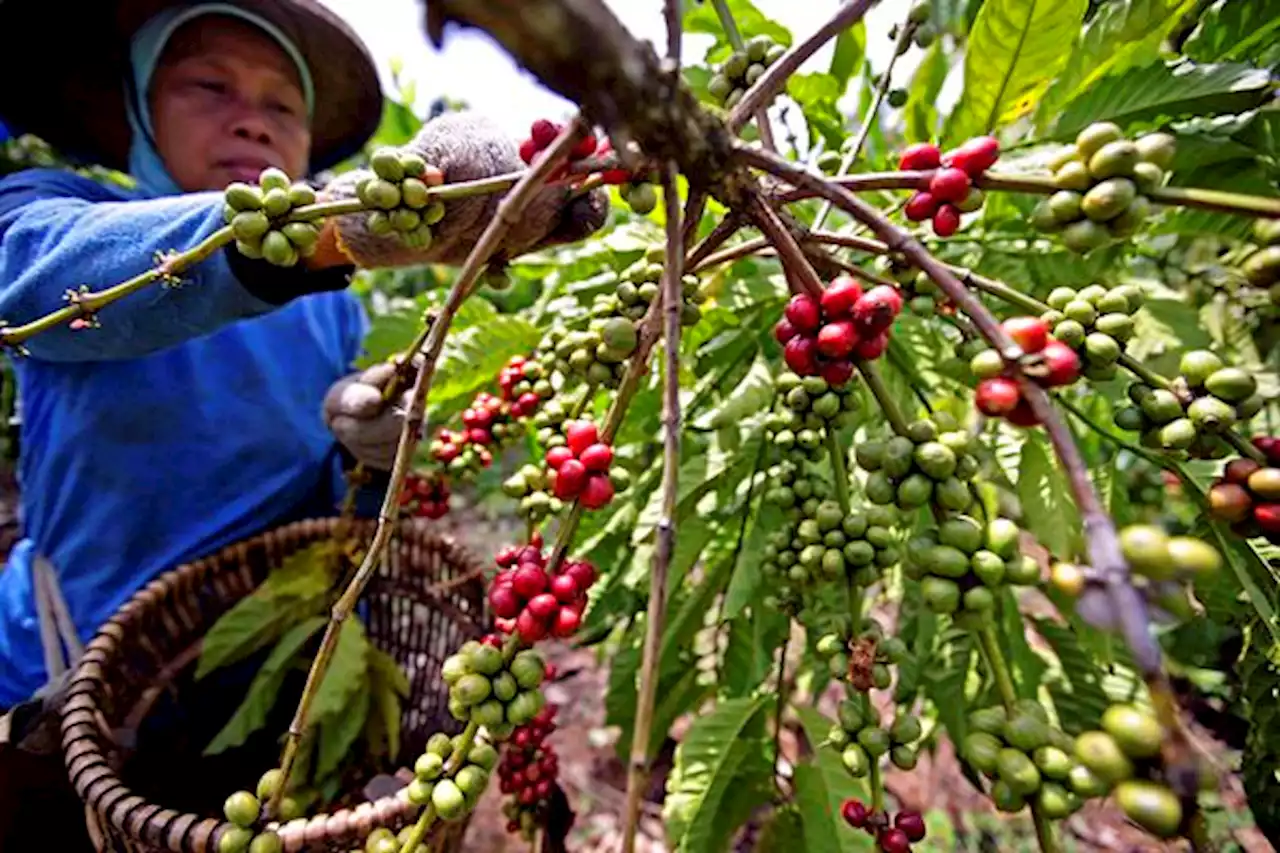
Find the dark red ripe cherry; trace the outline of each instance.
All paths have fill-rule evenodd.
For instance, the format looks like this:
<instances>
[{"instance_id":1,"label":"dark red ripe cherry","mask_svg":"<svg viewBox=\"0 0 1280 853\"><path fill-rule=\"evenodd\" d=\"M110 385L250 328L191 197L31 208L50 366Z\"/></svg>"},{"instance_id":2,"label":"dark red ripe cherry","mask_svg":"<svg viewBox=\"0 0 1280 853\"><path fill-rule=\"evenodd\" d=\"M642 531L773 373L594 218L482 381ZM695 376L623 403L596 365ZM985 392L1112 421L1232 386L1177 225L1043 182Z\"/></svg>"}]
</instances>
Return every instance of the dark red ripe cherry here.
<instances>
[{"instance_id":1,"label":"dark red ripe cherry","mask_svg":"<svg viewBox=\"0 0 1280 853\"><path fill-rule=\"evenodd\" d=\"M515 594L525 600L533 598L546 590L548 582L547 576L543 570L535 565L524 564L512 574L511 587Z\"/></svg>"},{"instance_id":2,"label":"dark red ripe cherry","mask_svg":"<svg viewBox=\"0 0 1280 853\"><path fill-rule=\"evenodd\" d=\"M573 577L579 589L584 590L588 589L594 583L595 577L595 571L591 564L584 561L573 561L566 564L563 572Z\"/></svg>"},{"instance_id":3,"label":"dark red ripe cherry","mask_svg":"<svg viewBox=\"0 0 1280 853\"><path fill-rule=\"evenodd\" d=\"M1226 482L1244 485L1252 474L1262 468L1261 464L1251 459L1241 457L1231 461L1224 467L1223 478Z\"/></svg>"},{"instance_id":4,"label":"dark red ripe cherry","mask_svg":"<svg viewBox=\"0 0 1280 853\"><path fill-rule=\"evenodd\" d=\"M776 323L774 329L774 335L779 344L785 344L799 333L796 329L787 319L783 318Z\"/></svg>"},{"instance_id":5,"label":"dark red ripe cherry","mask_svg":"<svg viewBox=\"0 0 1280 853\"><path fill-rule=\"evenodd\" d=\"M942 168L935 173L930 182L929 191L937 200L944 202L960 202L967 196L971 183L969 175L964 171L958 168Z\"/></svg>"},{"instance_id":6,"label":"dark red ripe cherry","mask_svg":"<svg viewBox=\"0 0 1280 853\"><path fill-rule=\"evenodd\" d=\"M832 358L843 358L849 355L858 342L858 337L852 322L847 320L829 323L821 328L817 337L817 349L825 356Z\"/></svg>"},{"instance_id":7,"label":"dark red ripe cherry","mask_svg":"<svg viewBox=\"0 0 1280 853\"><path fill-rule=\"evenodd\" d=\"M547 119L539 119L534 121L531 127L531 138L539 150L543 149L549 146L561 132L561 126Z\"/></svg>"},{"instance_id":8,"label":"dark red ripe cherry","mask_svg":"<svg viewBox=\"0 0 1280 853\"><path fill-rule=\"evenodd\" d=\"M547 593L543 593L533 597L526 606L527 611L532 613L535 618L544 622L552 618L560 607L554 595Z\"/></svg>"},{"instance_id":9,"label":"dark red ripe cherry","mask_svg":"<svg viewBox=\"0 0 1280 853\"><path fill-rule=\"evenodd\" d=\"M910 853L910 840L903 830L894 828L884 831L879 838L880 849L885 853Z\"/></svg>"},{"instance_id":10,"label":"dark red ripe cherry","mask_svg":"<svg viewBox=\"0 0 1280 853\"><path fill-rule=\"evenodd\" d=\"M1030 427L1039 425L1040 421L1035 414L1027 400L1023 397L1013 411L1006 415L1006 419L1013 425L1023 427Z\"/></svg>"},{"instance_id":11,"label":"dark red ripe cherry","mask_svg":"<svg viewBox=\"0 0 1280 853\"><path fill-rule=\"evenodd\" d=\"M844 801L841 808L841 814L844 820L851 826L855 828L862 828L866 823L869 816L869 811L865 805L860 801L856 799L849 799Z\"/></svg>"},{"instance_id":12,"label":"dark red ripe cherry","mask_svg":"<svg viewBox=\"0 0 1280 853\"><path fill-rule=\"evenodd\" d=\"M598 442L598 430L595 424L589 421L575 421L566 425L565 433L567 445L575 456L580 456L586 448Z\"/></svg>"},{"instance_id":13,"label":"dark red ripe cherry","mask_svg":"<svg viewBox=\"0 0 1280 853\"><path fill-rule=\"evenodd\" d=\"M554 495L562 500L574 498L583 491L587 481L587 470L581 461L577 459L569 459L558 468L554 489Z\"/></svg>"},{"instance_id":14,"label":"dark red ripe cherry","mask_svg":"<svg viewBox=\"0 0 1280 853\"><path fill-rule=\"evenodd\" d=\"M1009 318L1002 323L1002 330L1026 353L1037 353L1044 349L1048 341L1049 330L1047 325L1042 319L1026 316Z\"/></svg>"},{"instance_id":15,"label":"dark red ripe cherry","mask_svg":"<svg viewBox=\"0 0 1280 853\"><path fill-rule=\"evenodd\" d=\"M587 447L580 455L579 459L589 471L606 472L609 468L613 458L613 452L609 445L597 443Z\"/></svg>"},{"instance_id":16,"label":"dark red ripe cherry","mask_svg":"<svg viewBox=\"0 0 1280 853\"><path fill-rule=\"evenodd\" d=\"M1017 383L1013 380L1005 377L994 377L983 381L978 385L975 398L975 404L982 413L989 416L1001 416L1011 414L1021 401L1021 393Z\"/></svg>"},{"instance_id":17,"label":"dark red ripe cherry","mask_svg":"<svg viewBox=\"0 0 1280 853\"><path fill-rule=\"evenodd\" d=\"M1043 382L1052 387L1067 385L1078 379L1080 363L1079 358L1075 351L1059 341L1050 340L1041 352L1047 369Z\"/></svg>"},{"instance_id":18,"label":"dark red ripe cherry","mask_svg":"<svg viewBox=\"0 0 1280 853\"><path fill-rule=\"evenodd\" d=\"M828 361L822 365L820 373L823 379L833 386L838 387L842 386L852 378L854 368L852 362L847 360Z\"/></svg>"},{"instance_id":19,"label":"dark red ripe cherry","mask_svg":"<svg viewBox=\"0 0 1280 853\"><path fill-rule=\"evenodd\" d=\"M887 285L880 285L871 289L860 299L855 304L852 312L853 320L862 337L870 337L888 328L902 310L902 299L897 290Z\"/></svg>"},{"instance_id":20,"label":"dark red ripe cherry","mask_svg":"<svg viewBox=\"0 0 1280 853\"><path fill-rule=\"evenodd\" d=\"M903 150L899 162L899 170L904 171L924 170L937 168L941 163L941 153L938 147L930 143L916 143Z\"/></svg>"},{"instance_id":21,"label":"dark red ripe cherry","mask_svg":"<svg viewBox=\"0 0 1280 853\"><path fill-rule=\"evenodd\" d=\"M884 331L874 337L860 341L853 352L859 358L865 360L873 360L882 356L887 349L889 342L888 332Z\"/></svg>"},{"instance_id":22,"label":"dark red ripe cherry","mask_svg":"<svg viewBox=\"0 0 1280 853\"><path fill-rule=\"evenodd\" d=\"M904 214L908 220L916 222L926 221L933 217L941 203L932 193L920 191L912 195L904 207Z\"/></svg>"},{"instance_id":23,"label":"dark red ripe cherry","mask_svg":"<svg viewBox=\"0 0 1280 853\"><path fill-rule=\"evenodd\" d=\"M785 316L794 328L801 332L815 332L821 323L821 314L819 304L813 297L806 294L797 294L791 298L785 310Z\"/></svg>"},{"instance_id":24,"label":"dark red ripe cherry","mask_svg":"<svg viewBox=\"0 0 1280 853\"><path fill-rule=\"evenodd\" d=\"M561 445L548 450L546 454L545 459L549 467L554 470L558 470L564 463L575 457L575 453L566 446Z\"/></svg>"},{"instance_id":25,"label":"dark red ripe cherry","mask_svg":"<svg viewBox=\"0 0 1280 853\"><path fill-rule=\"evenodd\" d=\"M863 294L861 287L850 276L840 276L831 282L830 286L823 292L821 299L821 306L828 320L842 318L848 315L854 305Z\"/></svg>"},{"instance_id":26,"label":"dark red ripe cherry","mask_svg":"<svg viewBox=\"0 0 1280 853\"><path fill-rule=\"evenodd\" d=\"M784 351L784 358L789 367L800 376L814 375L818 370L816 346L813 339L798 336L787 342Z\"/></svg>"},{"instance_id":27,"label":"dark red ripe cherry","mask_svg":"<svg viewBox=\"0 0 1280 853\"><path fill-rule=\"evenodd\" d=\"M1273 465L1280 465L1280 438L1265 436L1260 436L1252 439L1253 445L1266 456L1269 463Z\"/></svg>"},{"instance_id":28,"label":"dark red ripe cherry","mask_svg":"<svg viewBox=\"0 0 1280 853\"><path fill-rule=\"evenodd\" d=\"M531 164L538 151L536 144L532 139L526 139L519 145L519 155L524 163Z\"/></svg>"},{"instance_id":29,"label":"dark red ripe cherry","mask_svg":"<svg viewBox=\"0 0 1280 853\"><path fill-rule=\"evenodd\" d=\"M551 593L555 596L557 600L563 603L570 603L576 599L579 593L578 585L572 576L565 574L561 574L552 579L550 587Z\"/></svg>"},{"instance_id":30,"label":"dark red ripe cherry","mask_svg":"<svg viewBox=\"0 0 1280 853\"><path fill-rule=\"evenodd\" d=\"M1255 505L1253 513L1254 519L1262 531L1270 535L1280 534L1280 504L1273 503Z\"/></svg>"},{"instance_id":31,"label":"dark red ripe cherry","mask_svg":"<svg viewBox=\"0 0 1280 853\"><path fill-rule=\"evenodd\" d=\"M563 607L557 612L552 630L553 635L559 638L566 638L573 635L578 629L580 625L580 616L577 611L568 607Z\"/></svg>"},{"instance_id":32,"label":"dark red ripe cherry","mask_svg":"<svg viewBox=\"0 0 1280 853\"><path fill-rule=\"evenodd\" d=\"M960 211L951 204L942 204L935 213L932 220L933 230L938 237L949 237L955 234L961 223Z\"/></svg>"},{"instance_id":33,"label":"dark red ripe cherry","mask_svg":"<svg viewBox=\"0 0 1280 853\"><path fill-rule=\"evenodd\" d=\"M516 629L522 639L529 643L534 643L544 638L547 632L547 627L545 623L537 618L532 611L526 608L516 620Z\"/></svg>"},{"instance_id":34,"label":"dark red ripe cherry","mask_svg":"<svg viewBox=\"0 0 1280 853\"><path fill-rule=\"evenodd\" d=\"M607 475L599 473L593 473L589 477L583 490L581 498L583 505L588 509L597 509L606 505L611 501L615 493L612 483Z\"/></svg>"},{"instance_id":35,"label":"dark red ripe cherry","mask_svg":"<svg viewBox=\"0 0 1280 853\"><path fill-rule=\"evenodd\" d=\"M944 164L964 171L971 177L976 178L992 166L998 160L1000 148L999 142L991 135L970 139L945 156Z\"/></svg>"},{"instance_id":36,"label":"dark red ripe cherry","mask_svg":"<svg viewBox=\"0 0 1280 853\"><path fill-rule=\"evenodd\" d=\"M926 835L926 827L923 817L919 812L909 811L902 811L895 817L895 827L905 833L909 841L916 842L923 840Z\"/></svg>"},{"instance_id":37,"label":"dark red ripe cherry","mask_svg":"<svg viewBox=\"0 0 1280 853\"><path fill-rule=\"evenodd\" d=\"M581 159L590 156L597 151L598 141L594 134L589 134L581 139L574 149L571 156L572 159Z\"/></svg>"},{"instance_id":38,"label":"dark red ripe cherry","mask_svg":"<svg viewBox=\"0 0 1280 853\"><path fill-rule=\"evenodd\" d=\"M516 618L520 611L520 598L510 586L504 585L491 587L489 594L489 603L496 617L503 618Z\"/></svg>"}]
</instances>

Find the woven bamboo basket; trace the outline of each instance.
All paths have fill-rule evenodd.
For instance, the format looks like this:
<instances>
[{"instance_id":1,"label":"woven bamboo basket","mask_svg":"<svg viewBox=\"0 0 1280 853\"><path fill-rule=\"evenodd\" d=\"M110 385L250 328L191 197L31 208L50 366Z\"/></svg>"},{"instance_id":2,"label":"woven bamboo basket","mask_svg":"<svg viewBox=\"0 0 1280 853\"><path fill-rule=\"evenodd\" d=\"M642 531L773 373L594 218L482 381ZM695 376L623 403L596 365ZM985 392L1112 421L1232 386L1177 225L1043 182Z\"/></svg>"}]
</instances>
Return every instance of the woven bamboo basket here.
<instances>
[{"instance_id":1,"label":"woven bamboo basket","mask_svg":"<svg viewBox=\"0 0 1280 853\"><path fill-rule=\"evenodd\" d=\"M126 603L89 644L67 690L61 718L62 746L70 781L84 803L91 836L101 853L216 853L220 837L231 825L219 819L221 799L234 790L253 787L258 774L274 763L293 703L282 701L285 723L265 733L266 745L249 765L206 769L205 764L185 765L180 747L158 750L133 735L160 702L172 701L180 708L205 634L224 612L254 589L287 556L334 533L338 519L316 519L289 524L225 548L219 553L164 573ZM399 766L411 765L433 732L455 733L461 728L447 712L447 686L437 677L444 659L464 641L479 636L484 610L482 566L455 543L414 520L401 523L386 557L366 591L361 605L371 642L394 658L409 676L412 695L403 704ZM418 811L406 801L403 781L413 777L401 768L396 776L382 776L382 793L372 800L361 783L339 800L333 812L276 826L288 851L348 851L362 846L374 827L402 828ZM458 851L466 823L441 826L432 850ZM202 808L191 808L190 786L204 784ZM373 526L360 522L354 532L368 539Z\"/></svg>"}]
</instances>

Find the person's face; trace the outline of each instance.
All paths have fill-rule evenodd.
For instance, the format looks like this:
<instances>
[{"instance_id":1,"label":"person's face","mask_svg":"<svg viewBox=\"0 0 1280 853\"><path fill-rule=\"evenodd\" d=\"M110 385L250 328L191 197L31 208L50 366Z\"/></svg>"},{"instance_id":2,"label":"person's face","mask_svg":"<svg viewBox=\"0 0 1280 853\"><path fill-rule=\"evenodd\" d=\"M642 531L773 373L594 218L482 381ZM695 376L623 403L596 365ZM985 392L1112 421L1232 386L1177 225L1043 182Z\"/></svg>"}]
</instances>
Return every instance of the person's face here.
<instances>
[{"instance_id":1,"label":"person's face","mask_svg":"<svg viewBox=\"0 0 1280 853\"><path fill-rule=\"evenodd\" d=\"M184 25L169 41L153 75L150 93L151 116L158 152L177 184L185 191L220 190L233 181L256 182L261 171L271 165L282 169L296 180L306 175L311 140L304 99L295 65L275 41L255 27L233 18L206 16Z\"/></svg>"}]
</instances>

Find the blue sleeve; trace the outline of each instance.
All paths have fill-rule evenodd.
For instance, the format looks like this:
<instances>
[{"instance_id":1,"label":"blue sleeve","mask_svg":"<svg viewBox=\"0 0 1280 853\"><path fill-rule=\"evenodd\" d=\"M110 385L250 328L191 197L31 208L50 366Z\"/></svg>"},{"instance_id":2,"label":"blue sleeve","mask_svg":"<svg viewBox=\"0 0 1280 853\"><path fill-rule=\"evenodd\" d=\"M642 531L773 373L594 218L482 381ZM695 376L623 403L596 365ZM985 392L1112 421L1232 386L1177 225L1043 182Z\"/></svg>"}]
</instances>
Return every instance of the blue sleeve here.
<instances>
[{"instance_id":1,"label":"blue sleeve","mask_svg":"<svg viewBox=\"0 0 1280 853\"><path fill-rule=\"evenodd\" d=\"M156 262L157 252L191 249L223 225L221 194L210 192L173 197L122 201L91 201L80 198L56 197L31 201L0 217L0 319L12 326L27 323L66 305L65 292L85 286L98 291L144 272ZM149 285L100 311L101 329L75 331L64 325L33 337L25 344L33 357L54 361L112 360L139 357L212 332L229 323L269 312L275 305L253 295L232 272L226 252L220 251L183 272L181 287Z\"/></svg>"}]
</instances>

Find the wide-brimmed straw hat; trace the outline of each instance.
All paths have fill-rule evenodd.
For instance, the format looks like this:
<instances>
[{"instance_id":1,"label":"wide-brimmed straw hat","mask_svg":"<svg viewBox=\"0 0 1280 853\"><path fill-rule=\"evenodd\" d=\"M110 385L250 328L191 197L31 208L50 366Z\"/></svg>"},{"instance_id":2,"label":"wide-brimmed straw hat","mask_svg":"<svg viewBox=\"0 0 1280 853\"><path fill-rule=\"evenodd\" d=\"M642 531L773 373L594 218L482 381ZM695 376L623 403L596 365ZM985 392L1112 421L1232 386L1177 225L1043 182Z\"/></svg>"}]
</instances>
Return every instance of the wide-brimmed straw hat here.
<instances>
[{"instance_id":1,"label":"wide-brimmed straw hat","mask_svg":"<svg viewBox=\"0 0 1280 853\"><path fill-rule=\"evenodd\" d=\"M0 0L0 117L13 131L35 134L65 154L119 170L127 170L130 132L125 103L125 82L129 74L129 44L133 33L156 13L169 6L186 5L177 0ZM328 168L357 151L375 131L381 118L383 101L376 68L366 46L342 19L315 0L228 0L274 24L295 43L309 67L314 87L311 164L313 170Z\"/></svg>"}]
</instances>

